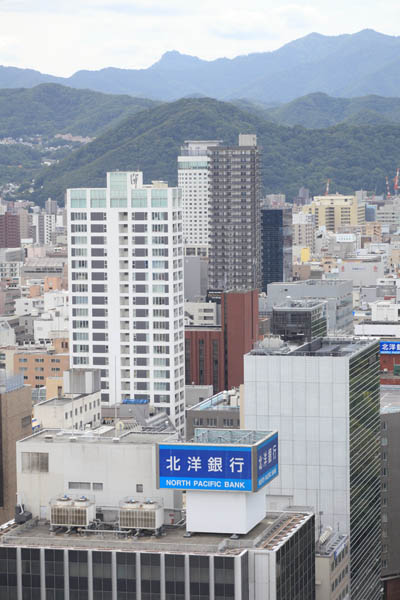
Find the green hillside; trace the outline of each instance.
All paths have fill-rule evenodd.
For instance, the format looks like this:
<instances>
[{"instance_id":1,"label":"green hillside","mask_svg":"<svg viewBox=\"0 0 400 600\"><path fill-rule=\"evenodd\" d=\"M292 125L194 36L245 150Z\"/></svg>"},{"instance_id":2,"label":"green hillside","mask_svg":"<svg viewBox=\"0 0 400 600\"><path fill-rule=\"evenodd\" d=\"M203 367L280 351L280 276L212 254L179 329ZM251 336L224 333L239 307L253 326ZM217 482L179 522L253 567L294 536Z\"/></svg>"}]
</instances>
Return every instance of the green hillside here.
<instances>
[{"instance_id":1,"label":"green hillside","mask_svg":"<svg viewBox=\"0 0 400 600\"><path fill-rule=\"evenodd\" d=\"M50 136L60 133L70 133L83 136L95 136L103 130L116 124L128 116L160 103L145 99L105 94L88 90L79 90L52 83L38 85L30 89L21 88L0 90L0 137L10 137L31 136L39 134Z\"/></svg>"},{"instance_id":2,"label":"green hillside","mask_svg":"<svg viewBox=\"0 0 400 600\"><path fill-rule=\"evenodd\" d=\"M358 125L378 125L392 123L400 123L400 98L389 98L373 95L355 98L335 98L322 93L314 93L294 100L286 104L270 108L257 104L240 100L234 102L240 107L253 112L278 124L291 126L298 125L310 128L324 128L339 124Z\"/></svg>"},{"instance_id":3,"label":"green hillside","mask_svg":"<svg viewBox=\"0 0 400 600\"><path fill-rule=\"evenodd\" d=\"M176 160L180 146L185 139L221 139L228 143L236 143L238 133L256 132L262 149L262 180L265 193L283 192L291 199L302 185L309 187L313 194L321 193L328 178L332 179L331 190L347 193L360 188L383 192L385 175L393 173L400 162L400 148L398 144L400 126L388 125L358 127L345 125L316 130L299 127L284 127L266 121L258 115L245 112L230 104L207 99L184 99L133 115L89 144L72 153L58 164L41 172L37 178L34 199L40 203L50 196L62 202L66 188L80 186L105 186L105 172L114 169L143 169L146 182L156 179L166 179L171 184L176 184Z\"/></svg>"}]
</instances>

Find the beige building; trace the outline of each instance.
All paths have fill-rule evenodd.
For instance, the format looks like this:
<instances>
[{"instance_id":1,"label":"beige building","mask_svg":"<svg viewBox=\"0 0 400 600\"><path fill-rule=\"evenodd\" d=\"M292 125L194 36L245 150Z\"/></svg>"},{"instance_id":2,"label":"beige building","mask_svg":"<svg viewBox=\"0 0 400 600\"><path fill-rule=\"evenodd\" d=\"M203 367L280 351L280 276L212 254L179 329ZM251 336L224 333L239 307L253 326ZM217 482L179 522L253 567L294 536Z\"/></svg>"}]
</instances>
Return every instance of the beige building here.
<instances>
[{"instance_id":1,"label":"beige building","mask_svg":"<svg viewBox=\"0 0 400 600\"><path fill-rule=\"evenodd\" d=\"M16 442L32 434L32 395L30 386L24 386L22 376L7 377L4 371L0 371L0 378L0 524L6 522L14 517L14 509L16 502L17 483L16 478Z\"/></svg>"},{"instance_id":2,"label":"beige building","mask_svg":"<svg viewBox=\"0 0 400 600\"><path fill-rule=\"evenodd\" d=\"M350 600L349 554L349 541L346 535L334 532L329 527L320 537L316 547L316 600Z\"/></svg>"},{"instance_id":3,"label":"beige building","mask_svg":"<svg viewBox=\"0 0 400 600\"><path fill-rule=\"evenodd\" d=\"M65 370L69 369L69 348L68 339L55 339L52 347L47 349L35 347L32 349L28 348L16 349L14 356L14 374L21 373L24 377L24 383L33 387L44 387L47 377L55 377L62 376Z\"/></svg>"},{"instance_id":4,"label":"beige building","mask_svg":"<svg viewBox=\"0 0 400 600\"><path fill-rule=\"evenodd\" d=\"M315 216L315 226L318 228L324 226L330 231L336 231L341 227L347 225L360 225L365 223L365 203L357 200L356 196L334 194L336 195L315 196L311 203L303 207L303 213Z\"/></svg>"}]
</instances>

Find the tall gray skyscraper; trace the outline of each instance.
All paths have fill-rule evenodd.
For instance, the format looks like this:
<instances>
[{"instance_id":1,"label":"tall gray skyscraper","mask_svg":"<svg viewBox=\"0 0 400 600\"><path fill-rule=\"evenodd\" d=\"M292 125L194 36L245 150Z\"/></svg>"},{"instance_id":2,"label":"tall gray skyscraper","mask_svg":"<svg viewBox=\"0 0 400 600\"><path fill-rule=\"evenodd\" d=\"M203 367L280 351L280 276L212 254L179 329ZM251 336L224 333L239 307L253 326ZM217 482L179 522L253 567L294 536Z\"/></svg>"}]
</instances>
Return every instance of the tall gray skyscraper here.
<instances>
[{"instance_id":1,"label":"tall gray skyscraper","mask_svg":"<svg viewBox=\"0 0 400 600\"><path fill-rule=\"evenodd\" d=\"M261 239L260 166L256 135L244 135L240 134L238 146L216 146L209 149L209 182L210 186L209 221L209 286L213 288L230 289L252 289L260 287L261 279Z\"/></svg>"}]
</instances>

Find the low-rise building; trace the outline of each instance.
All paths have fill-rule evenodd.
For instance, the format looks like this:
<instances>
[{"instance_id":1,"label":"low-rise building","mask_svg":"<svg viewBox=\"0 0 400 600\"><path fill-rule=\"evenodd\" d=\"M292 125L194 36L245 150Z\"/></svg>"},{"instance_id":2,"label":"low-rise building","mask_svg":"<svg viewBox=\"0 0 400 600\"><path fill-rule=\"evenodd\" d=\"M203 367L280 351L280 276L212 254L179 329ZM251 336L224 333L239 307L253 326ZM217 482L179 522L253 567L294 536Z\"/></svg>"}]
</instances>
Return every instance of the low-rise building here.
<instances>
[{"instance_id":1,"label":"low-rise building","mask_svg":"<svg viewBox=\"0 0 400 600\"><path fill-rule=\"evenodd\" d=\"M47 377L58 376L63 374L63 372L69 368L69 361L68 340L63 338L54 340L53 346L48 348L39 348L37 347L16 349L14 356L14 373L23 375L25 384L38 388L44 386Z\"/></svg>"},{"instance_id":2,"label":"low-rise building","mask_svg":"<svg viewBox=\"0 0 400 600\"><path fill-rule=\"evenodd\" d=\"M350 552L348 536L335 532L331 529L326 529L319 538L316 548L316 600L350 600L350 562L349 560Z\"/></svg>"},{"instance_id":3,"label":"low-rise building","mask_svg":"<svg viewBox=\"0 0 400 600\"><path fill-rule=\"evenodd\" d=\"M0 373L0 522L5 522L13 518L16 501L17 484L16 463L16 442L32 434L32 401L31 388L24 385L23 379L20 375L16 376L7 376L3 370Z\"/></svg>"},{"instance_id":4,"label":"low-rise building","mask_svg":"<svg viewBox=\"0 0 400 600\"><path fill-rule=\"evenodd\" d=\"M195 428L202 427L224 429L240 428L240 393L238 389L233 389L228 391L223 391L204 400L186 411L186 439L190 440L194 438Z\"/></svg>"}]
</instances>

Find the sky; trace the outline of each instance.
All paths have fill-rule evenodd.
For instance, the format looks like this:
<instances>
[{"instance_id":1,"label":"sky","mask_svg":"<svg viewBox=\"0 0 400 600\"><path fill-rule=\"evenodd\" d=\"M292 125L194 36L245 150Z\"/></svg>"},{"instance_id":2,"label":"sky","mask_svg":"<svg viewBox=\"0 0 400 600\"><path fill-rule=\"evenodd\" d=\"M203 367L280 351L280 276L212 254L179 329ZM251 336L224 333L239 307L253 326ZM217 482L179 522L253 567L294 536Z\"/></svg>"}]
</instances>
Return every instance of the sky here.
<instances>
[{"instance_id":1,"label":"sky","mask_svg":"<svg viewBox=\"0 0 400 600\"><path fill-rule=\"evenodd\" d=\"M241 54L274 50L288 42L313 32L329 35L352 33L369 28L391 35L398 35L400 16L400 0L244 0L0 0L0 65L30 68L58 76L69 76L79 69L94 70L109 66L124 68L146 68L158 60L165 51L174 50L209 60L224 56L231 58Z\"/></svg>"}]
</instances>

